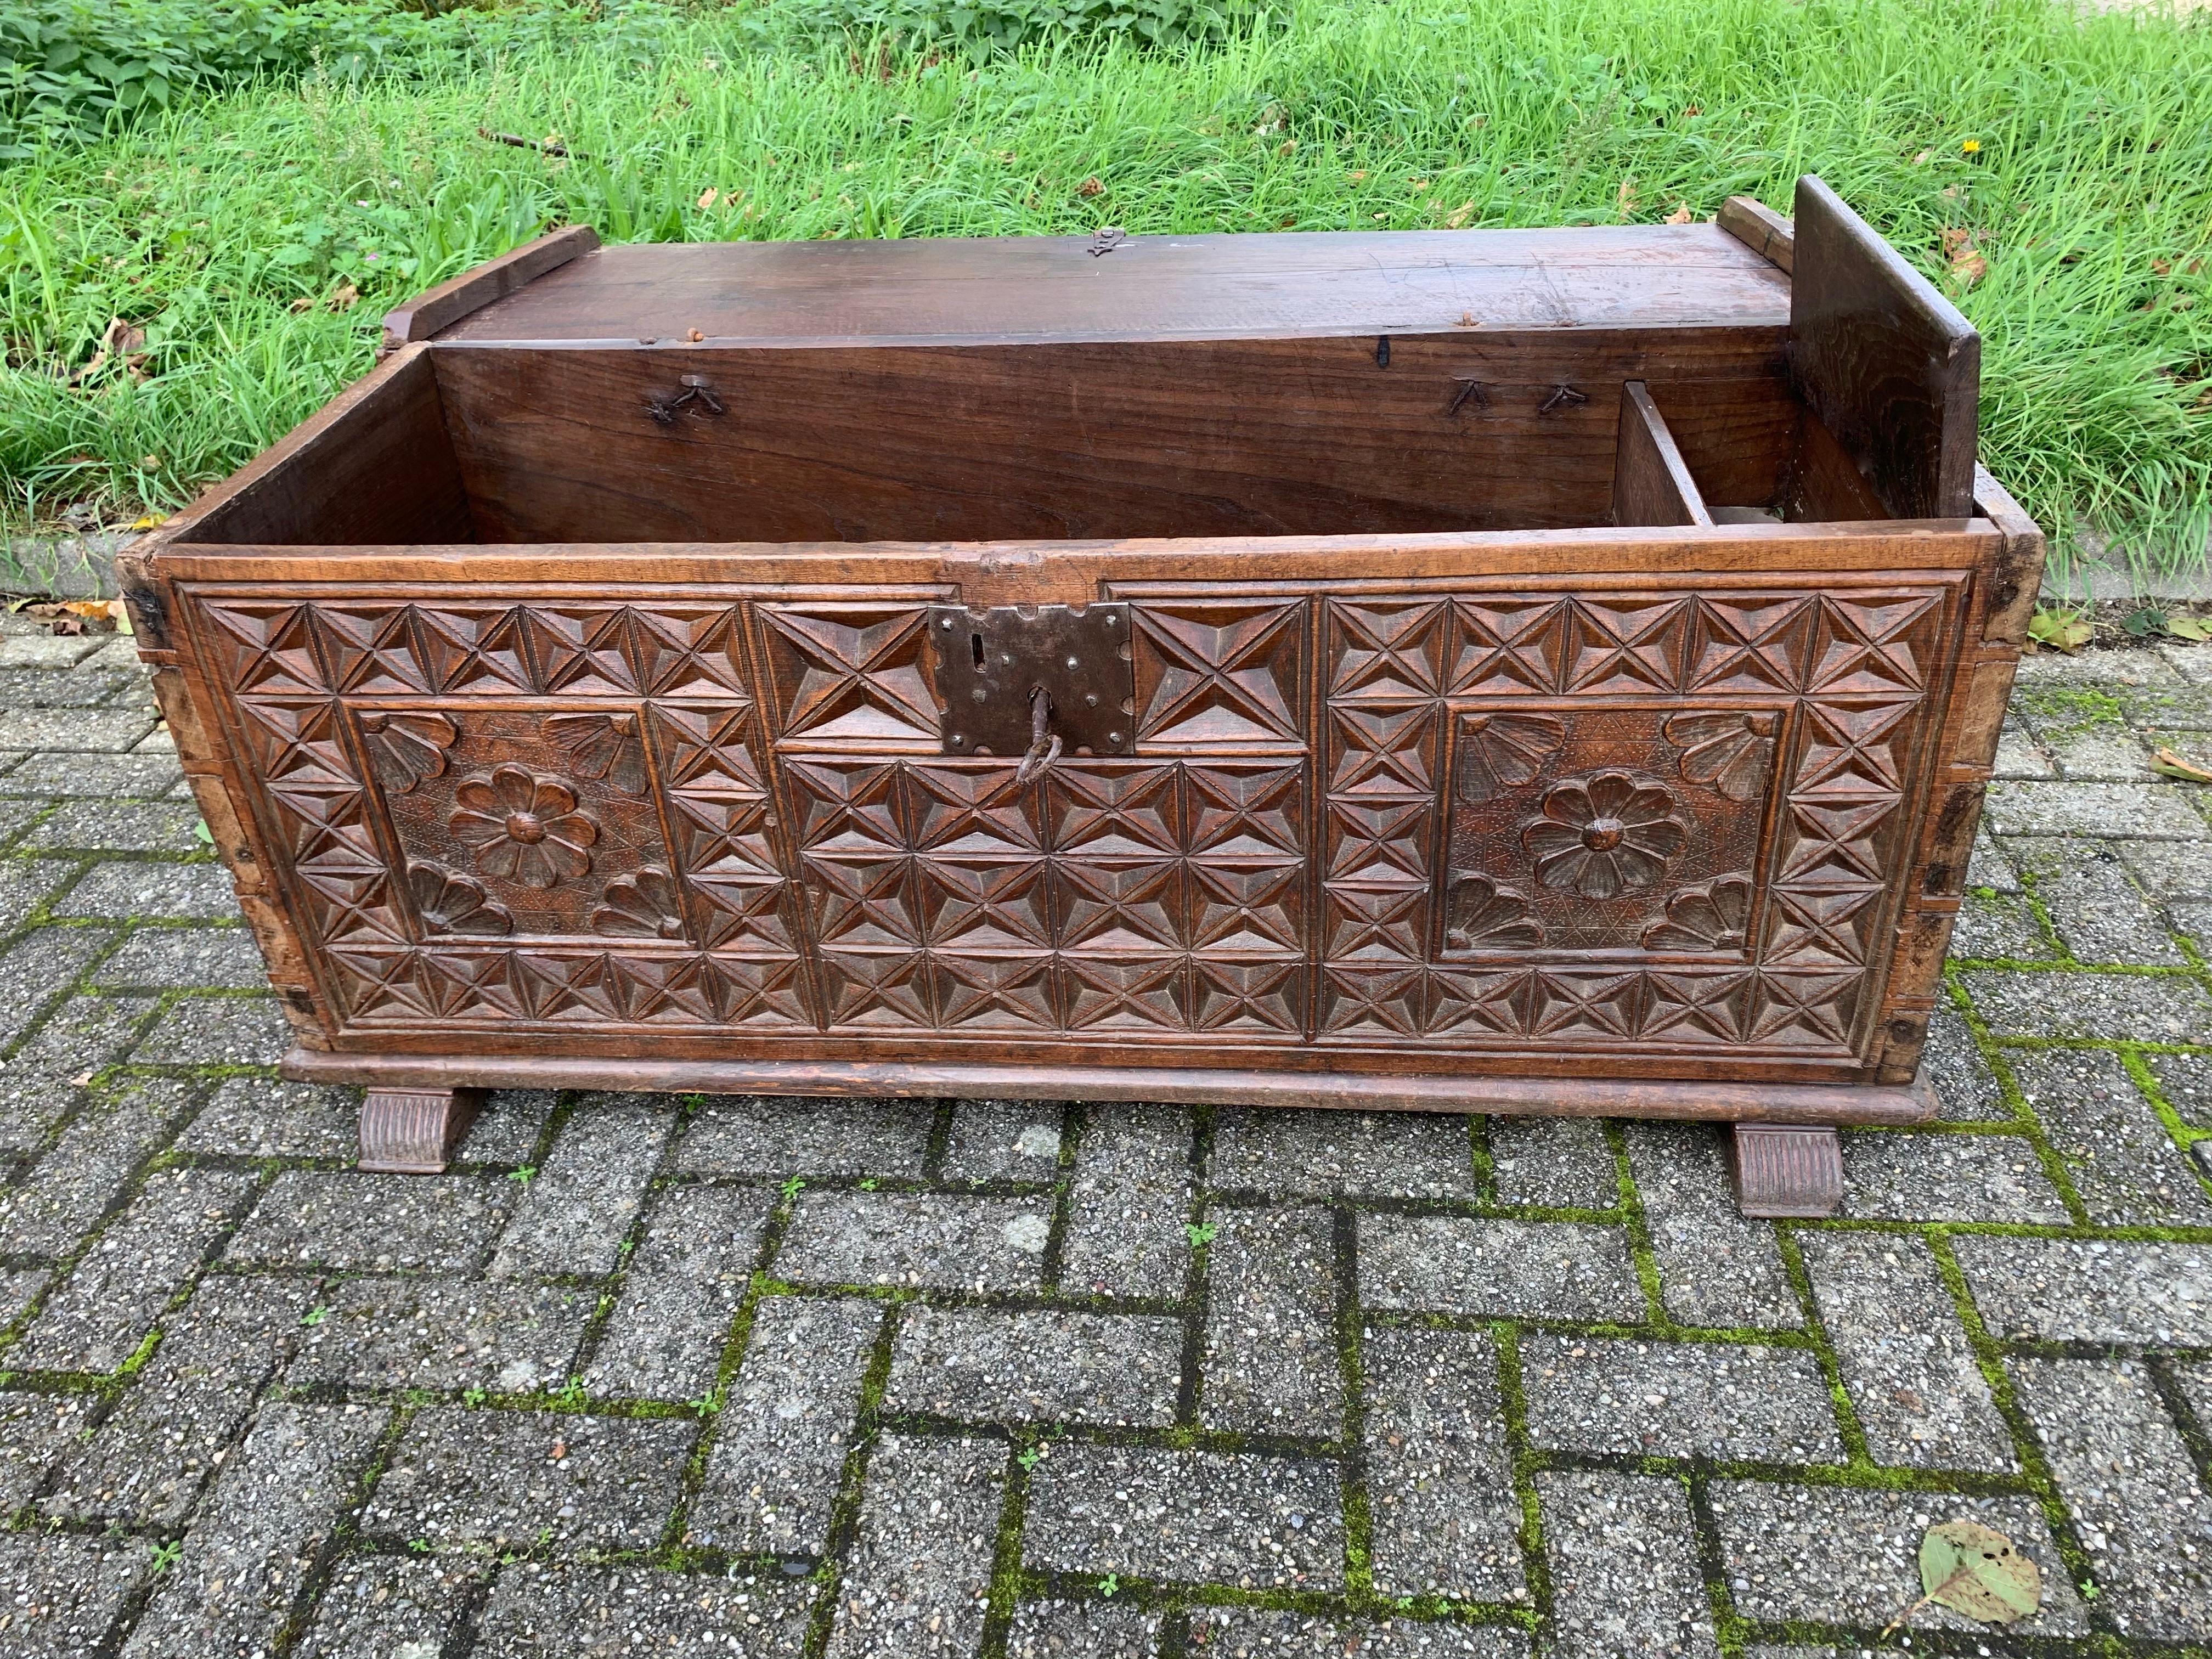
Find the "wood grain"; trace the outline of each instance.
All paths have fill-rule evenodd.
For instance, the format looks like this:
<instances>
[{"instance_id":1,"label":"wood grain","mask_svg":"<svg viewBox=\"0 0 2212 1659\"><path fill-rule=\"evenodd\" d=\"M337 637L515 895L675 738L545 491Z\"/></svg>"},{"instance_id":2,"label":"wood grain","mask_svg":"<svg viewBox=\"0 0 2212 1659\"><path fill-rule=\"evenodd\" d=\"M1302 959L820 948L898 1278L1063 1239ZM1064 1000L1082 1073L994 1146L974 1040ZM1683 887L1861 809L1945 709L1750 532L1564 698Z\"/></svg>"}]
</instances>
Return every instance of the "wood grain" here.
<instances>
[{"instance_id":1,"label":"wood grain","mask_svg":"<svg viewBox=\"0 0 2212 1659\"><path fill-rule=\"evenodd\" d=\"M1726 199L1716 217L1717 226L1785 274L1794 270L1794 229L1791 222L1753 198L1735 195Z\"/></svg>"},{"instance_id":2,"label":"wood grain","mask_svg":"<svg viewBox=\"0 0 2212 1659\"><path fill-rule=\"evenodd\" d=\"M1711 526L1713 522L1688 465L1643 381L1630 381L1622 389L1613 499L1613 521L1620 525L1675 525Z\"/></svg>"},{"instance_id":3,"label":"wood grain","mask_svg":"<svg viewBox=\"0 0 2212 1659\"><path fill-rule=\"evenodd\" d=\"M567 227L556 229L427 291L386 315L381 329L386 351L428 338L504 296L519 292L541 276L599 247L598 234L589 227Z\"/></svg>"}]
</instances>

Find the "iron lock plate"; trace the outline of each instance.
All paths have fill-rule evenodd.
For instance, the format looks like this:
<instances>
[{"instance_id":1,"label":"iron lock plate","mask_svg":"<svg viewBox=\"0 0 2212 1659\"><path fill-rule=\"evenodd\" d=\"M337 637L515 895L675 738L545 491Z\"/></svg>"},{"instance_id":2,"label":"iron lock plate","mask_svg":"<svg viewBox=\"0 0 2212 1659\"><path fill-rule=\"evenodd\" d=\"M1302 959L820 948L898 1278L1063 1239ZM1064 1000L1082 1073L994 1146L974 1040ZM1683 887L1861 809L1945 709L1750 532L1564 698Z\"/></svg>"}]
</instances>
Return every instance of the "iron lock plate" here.
<instances>
[{"instance_id":1,"label":"iron lock plate","mask_svg":"<svg viewBox=\"0 0 2212 1659\"><path fill-rule=\"evenodd\" d=\"M932 605L927 613L936 690L945 703L940 729L943 753L957 756L1020 757L1032 743L1031 692L1041 687L1049 699L1048 726L1069 752L1106 756L1133 753L1134 669L1128 604L1098 601L1081 609L1059 605L972 609L956 605Z\"/></svg>"}]
</instances>

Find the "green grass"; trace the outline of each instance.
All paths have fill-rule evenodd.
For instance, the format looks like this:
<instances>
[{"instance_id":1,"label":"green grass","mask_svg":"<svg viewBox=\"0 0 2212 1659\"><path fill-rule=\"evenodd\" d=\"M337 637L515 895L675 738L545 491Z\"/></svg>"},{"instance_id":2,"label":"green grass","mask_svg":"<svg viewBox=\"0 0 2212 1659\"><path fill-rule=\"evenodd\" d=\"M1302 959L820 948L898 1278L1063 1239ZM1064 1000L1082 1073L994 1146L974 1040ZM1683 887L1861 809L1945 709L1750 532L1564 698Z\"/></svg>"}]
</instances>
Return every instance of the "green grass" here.
<instances>
[{"instance_id":1,"label":"green grass","mask_svg":"<svg viewBox=\"0 0 2212 1659\"><path fill-rule=\"evenodd\" d=\"M2088 525L2118 532L2131 562L2173 570L2202 564L2212 490L2212 27L2126 14L2082 18L2037 0L1297 0L1226 45L1177 54L1074 45L976 63L827 36L777 5L665 18L649 64L581 43L529 47L491 64L347 87L319 82L246 89L167 113L128 133L0 167L0 512L16 523L82 503L114 520L176 503L266 445L368 366L385 306L561 220L592 222L607 240L911 236L1084 231L1111 222L1137 232L1651 222L1747 191L1787 210L1795 175L1816 169L1956 297L1985 336L1982 453L1993 471L2063 539ZM143 381L112 364L78 388L67 386L116 316L146 329ZM1943 230L1970 229L1988 273L1963 291L1946 272ZM561 138L580 155L566 163L478 140L477 128ZM319 304L349 282L362 297L342 313Z\"/></svg>"}]
</instances>

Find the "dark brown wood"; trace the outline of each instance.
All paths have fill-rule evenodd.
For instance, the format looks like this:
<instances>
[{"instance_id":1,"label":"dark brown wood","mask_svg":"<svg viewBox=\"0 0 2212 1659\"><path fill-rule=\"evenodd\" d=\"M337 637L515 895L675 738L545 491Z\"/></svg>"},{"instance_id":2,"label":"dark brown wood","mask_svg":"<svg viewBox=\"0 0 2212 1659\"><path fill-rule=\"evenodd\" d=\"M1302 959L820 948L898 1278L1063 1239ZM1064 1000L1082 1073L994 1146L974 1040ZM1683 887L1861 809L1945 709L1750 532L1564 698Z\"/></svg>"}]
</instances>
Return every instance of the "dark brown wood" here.
<instances>
[{"instance_id":1,"label":"dark brown wood","mask_svg":"<svg viewBox=\"0 0 2212 1659\"><path fill-rule=\"evenodd\" d=\"M1972 512L1980 337L1955 307L1817 179L1808 175L1798 183L1789 362L1803 398L1895 517L1965 517Z\"/></svg>"},{"instance_id":2,"label":"dark brown wood","mask_svg":"<svg viewBox=\"0 0 2212 1659\"><path fill-rule=\"evenodd\" d=\"M371 1084L377 1125L417 1123L412 1159L441 1162L459 1106L386 1097L495 1085L982 1095L1680 1116L1799 1126L1922 1121L1935 1109L1915 1076L2041 541L1989 481L1968 511L1901 516L1895 464L1850 447L1891 406L1896 350L1841 351L1835 305L1787 335L1788 277L1723 228L1441 237L1151 240L590 252L413 346L123 560L125 580L187 772L298 1036L287 1074ZM1808 235L1801 283L1831 254L1830 294L1895 283L1845 225ZM1113 615L1117 654L1098 672L1073 621ZM1938 428L1971 402L1971 377L1921 398ZM996 708L986 757L962 714L979 693ZM997 616L948 657L943 623Z\"/></svg>"},{"instance_id":3,"label":"dark brown wood","mask_svg":"<svg viewBox=\"0 0 2212 1659\"><path fill-rule=\"evenodd\" d=\"M559 228L423 293L403 307L386 313L383 322L384 349L387 351L428 338L599 246L598 234L588 226Z\"/></svg>"},{"instance_id":4,"label":"dark brown wood","mask_svg":"<svg viewBox=\"0 0 2212 1659\"><path fill-rule=\"evenodd\" d=\"M1697 484L1666 422L1643 381L1630 381L1622 387L1613 497L1613 522L1620 525L1675 525L1709 526L1713 523Z\"/></svg>"},{"instance_id":5,"label":"dark brown wood","mask_svg":"<svg viewBox=\"0 0 2212 1659\"><path fill-rule=\"evenodd\" d=\"M1823 1218L1834 1213L1846 1190L1839 1138L1834 1128L1739 1122L1733 1132L1731 1166L1739 1209L1748 1218Z\"/></svg>"},{"instance_id":6,"label":"dark brown wood","mask_svg":"<svg viewBox=\"0 0 2212 1659\"><path fill-rule=\"evenodd\" d=\"M373 1083L365 1096L360 1118L360 1153L357 1167L363 1171L412 1174L443 1174L481 1107L484 1091L476 1087L410 1087Z\"/></svg>"},{"instance_id":7,"label":"dark brown wood","mask_svg":"<svg viewBox=\"0 0 2212 1659\"><path fill-rule=\"evenodd\" d=\"M1791 222L1750 196L1735 196L1726 199L1716 217L1717 225L1785 274L1794 270L1794 229Z\"/></svg>"}]
</instances>

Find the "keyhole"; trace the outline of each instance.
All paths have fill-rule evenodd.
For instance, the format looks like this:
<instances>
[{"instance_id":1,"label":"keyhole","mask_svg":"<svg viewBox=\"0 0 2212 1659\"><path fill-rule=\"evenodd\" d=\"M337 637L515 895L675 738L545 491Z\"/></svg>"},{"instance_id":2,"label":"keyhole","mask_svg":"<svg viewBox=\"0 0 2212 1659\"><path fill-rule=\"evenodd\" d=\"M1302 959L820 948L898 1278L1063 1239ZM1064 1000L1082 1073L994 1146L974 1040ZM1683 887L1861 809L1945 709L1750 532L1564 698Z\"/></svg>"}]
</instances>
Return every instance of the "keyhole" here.
<instances>
[{"instance_id":1,"label":"keyhole","mask_svg":"<svg viewBox=\"0 0 2212 1659\"><path fill-rule=\"evenodd\" d=\"M980 633L971 633L971 647L974 665L979 672L985 668L985 651L983 639Z\"/></svg>"}]
</instances>

